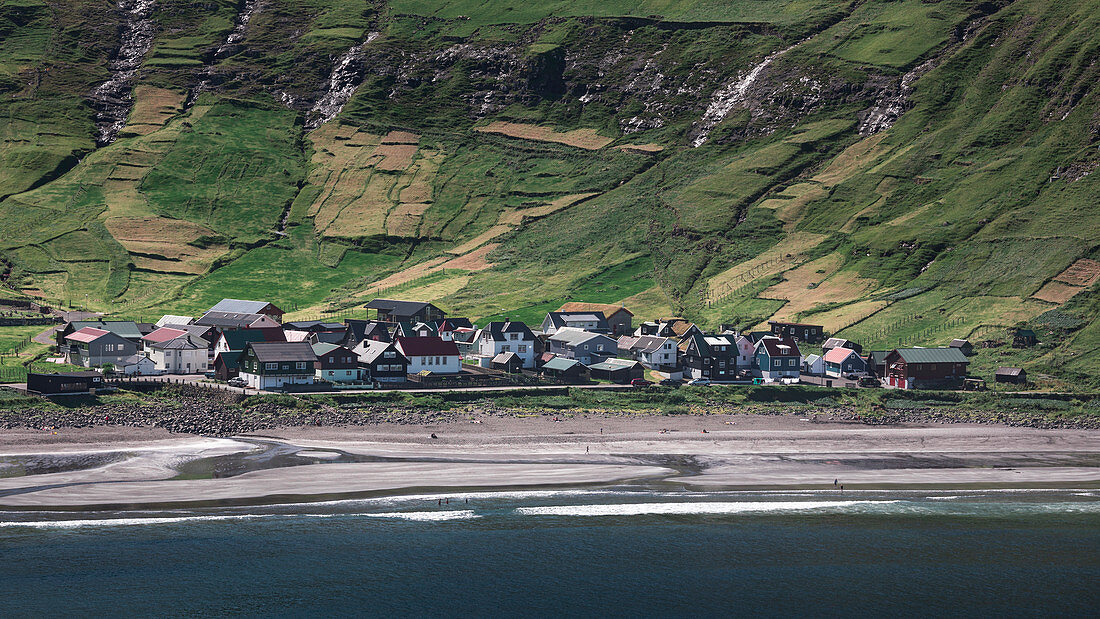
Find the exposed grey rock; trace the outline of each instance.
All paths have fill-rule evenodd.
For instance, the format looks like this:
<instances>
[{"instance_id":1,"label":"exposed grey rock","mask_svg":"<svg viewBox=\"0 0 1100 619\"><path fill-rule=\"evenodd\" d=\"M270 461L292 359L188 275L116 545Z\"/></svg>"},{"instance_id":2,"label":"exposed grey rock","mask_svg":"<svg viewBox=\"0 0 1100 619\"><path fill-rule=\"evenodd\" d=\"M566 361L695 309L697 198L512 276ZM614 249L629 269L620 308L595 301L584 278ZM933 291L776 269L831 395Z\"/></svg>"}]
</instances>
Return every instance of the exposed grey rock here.
<instances>
[{"instance_id":1,"label":"exposed grey rock","mask_svg":"<svg viewBox=\"0 0 1100 619\"><path fill-rule=\"evenodd\" d=\"M144 57L151 47L155 32L153 16L155 0L118 0L117 10L125 15L120 38L120 45L114 59L107 64L111 75L109 79L91 92L89 99L92 107L96 110L95 121L97 129L97 145L102 146L110 144L125 125L129 113L133 106L133 83Z\"/></svg>"}]
</instances>

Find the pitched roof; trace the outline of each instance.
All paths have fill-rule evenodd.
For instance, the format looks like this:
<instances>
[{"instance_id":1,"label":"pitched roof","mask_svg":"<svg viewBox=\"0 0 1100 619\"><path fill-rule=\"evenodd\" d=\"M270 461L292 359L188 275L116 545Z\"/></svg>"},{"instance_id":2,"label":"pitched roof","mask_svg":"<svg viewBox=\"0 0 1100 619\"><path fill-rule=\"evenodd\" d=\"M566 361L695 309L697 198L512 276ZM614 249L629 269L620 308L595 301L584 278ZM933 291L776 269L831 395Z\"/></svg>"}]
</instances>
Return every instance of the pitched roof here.
<instances>
[{"instance_id":1,"label":"pitched roof","mask_svg":"<svg viewBox=\"0 0 1100 619\"><path fill-rule=\"evenodd\" d=\"M963 347L970 344L967 339L953 339L949 345L950 347L954 348L958 348Z\"/></svg>"},{"instance_id":2,"label":"pitched roof","mask_svg":"<svg viewBox=\"0 0 1100 619\"><path fill-rule=\"evenodd\" d=\"M822 346L822 348L847 348L851 342L847 339L835 337L831 337L826 340Z\"/></svg>"},{"instance_id":3,"label":"pitched roof","mask_svg":"<svg viewBox=\"0 0 1100 619\"><path fill-rule=\"evenodd\" d=\"M271 303L264 301L258 301L235 299L223 299L208 310L211 312L219 312L249 314L258 314L273 310L278 313L282 313L282 311Z\"/></svg>"},{"instance_id":4,"label":"pitched roof","mask_svg":"<svg viewBox=\"0 0 1100 619\"><path fill-rule=\"evenodd\" d=\"M146 362L153 363L146 355L134 354L119 361L118 366L123 368L129 366L138 364L144 361Z\"/></svg>"},{"instance_id":5,"label":"pitched roof","mask_svg":"<svg viewBox=\"0 0 1100 619\"><path fill-rule=\"evenodd\" d=\"M456 344L452 341L445 341L438 337L397 337L396 343L401 351L407 356L458 356L459 352Z\"/></svg>"},{"instance_id":6,"label":"pitched roof","mask_svg":"<svg viewBox=\"0 0 1100 619\"><path fill-rule=\"evenodd\" d=\"M995 371L995 375L1002 376L1018 376L1022 375L1026 373L1022 368L1014 367L1000 367Z\"/></svg>"},{"instance_id":7,"label":"pitched roof","mask_svg":"<svg viewBox=\"0 0 1100 619\"><path fill-rule=\"evenodd\" d=\"M547 339L554 341L561 342L570 345L578 345L596 338L603 337L614 342L616 341L604 335L577 328L563 327Z\"/></svg>"},{"instance_id":8,"label":"pitched roof","mask_svg":"<svg viewBox=\"0 0 1100 619\"><path fill-rule=\"evenodd\" d=\"M829 363L841 363L847 359L851 355L859 355L855 351L847 348L839 347L841 348L834 348L828 351L824 356L824 360Z\"/></svg>"},{"instance_id":9,"label":"pitched roof","mask_svg":"<svg viewBox=\"0 0 1100 619\"><path fill-rule=\"evenodd\" d=\"M315 354L320 357L339 348L344 348L338 344L328 343L313 343L312 347Z\"/></svg>"},{"instance_id":10,"label":"pitched roof","mask_svg":"<svg viewBox=\"0 0 1100 619\"><path fill-rule=\"evenodd\" d=\"M259 362L314 362L317 358L311 345L305 342L253 342L249 344Z\"/></svg>"},{"instance_id":11,"label":"pitched roof","mask_svg":"<svg viewBox=\"0 0 1100 619\"><path fill-rule=\"evenodd\" d=\"M495 363L505 364L514 362L521 361L518 355L514 352L509 351L500 353L494 357L493 356L492 362Z\"/></svg>"},{"instance_id":12,"label":"pitched roof","mask_svg":"<svg viewBox=\"0 0 1100 619\"><path fill-rule=\"evenodd\" d=\"M345 321L351 339L355 344L366 339L372 339L376 337L380 337L386 341L391 341L391 336L389 330L384 324L370 320L348 319Z\"/></svg>"},{"instance_id":13,"label":"pitched roof","mask_svg":"<svg viewBox=\"0 0 1100 619\"><path fill-rule=\"evenodd\" d=\"M489 323L482 329L481 334L489 334L490 338L495 341L505 341L508 339L506 334L513 333L519 334L521 340L530 340L534 339L534 335L530 329L525 323L516 321L494 321Z\"/></svg>"},{"instance_id":14,"label":"pitched roof","mask_svg":"<svg viewBox=\"0 0 1100 619\"><path fill-rule=\"evenodd\" d=\"M450 331L458 329L473 329L473 324L469 318L447 318L437 324L440 331Z\"/></svg>"},{"instance_id":15,"label":"pitched roof","mask_svg":"<svg viewBox=\"0 0 1100 619\"><path fill-rule=\"evenodd\" d=\"M543 368L555 371L565 371L578 366L584 367L581 363L573 359L569 359L561 357L555 357L543 364Z\"/></svg>"},{"instance_id":16,"label":"pitched roof","mask_svg":"<svg viewBox=\"0 0 1100 619\"><path fill-rule=\"evenodd\" d=\"M595 311L602 312L605 317L609 317L618 312L624 312L632 316L634 315L624 306L617 304L594 303L582 302L567 302L559 308L558 312L574 312Z\"/></svg>"},{"instance_id":17,"label":"pitched roof","mask_svg":"<svg viewBox=\"0 0 1100 619\"><path fill-rule=\"evenodd\" d=\"M87 327L92 327L108 331L127 339L139 340L143 335L137 325L134 321L115 321L89 320L87 321L74 321L69 324L74 331Z\"/></svg>"},{"instance_id":18,"label":"pitched roof","mask_svg":"<svg viewBox=\"0 0 1100 619\"><path fill-rule=\"evenodd\" d=\"M281 330L273 329L238 329L234 330L223 331L222 336L226 341L229 350L242 351L246 348L247 344L252 342L285 341L285 335Z\"/></svg>"},{"instance_id":19,"label":"pitched roof","mask_svg":"<svg viewBox=\"0 0 1100 619\"><path fill-rule=\"evenodd\" d=\"M808 364L813 364L822 359L822 357L816 354L811 354L805 357L805 362Z\"/></svg>"},{"instance_id":20,"label":"pitched roof","mask_svg":"<svg viewBox=\"0 0 1100 619\"><path fill-rule=\"evenodd\" d=\"M326 322L317 320L311 321L296 321L283 323L283 327L286 329L315 332L345 330L347 326L343 323L338 323Z\"/></svg>"},{"instance_id":21,"label":"pitched roof","mask_svg":"<svg viewBox=\"0 0 1100 619\"><path fill-rule=\"evenodd\" d=\"M227 351L219 354L215 360L215 366L219 360L229 369L235 369L239 368L242 351Z\"/></svg>"},{"instance_id":22,"label":"pitched roof","mask_svg":"<svg viewBox=\"0 0 1100 619\"><path fill-rule=\"evenodd\" d=\"M386 350L393 350L399 356L402 361L407 362L407 358L397 349L393 343L381 341L368 340L362 353L360 353L360 360L368 364L375 362Z\"/></svg>"},{"instance_id":23,"label":"pitched roof","mask_svg":"<svg viewBox=\"0 0 1100 619\"><path fill-rule=\"evenodd\" d=\"M878 350L876 351L871 351L868 356L869 363L878 364L884 363L886 358L892 351L888 350Z\"/></svg>"},{"instance_id":24,"label":"pitched roof","mask_svg":"<svg viewBox=\"0 0 1100 619\"><path fill-rule=\"evenodd\" d=\"M556 329L567 328L569 322L596 322L594 330L606 331L610 330L606 317L602 312L595 312L587 311L585 312L548 312L546 317L543 322L549 321Z\"/></svg>"},{"instance_id":25,"label":"pitched roof","mask_svg":"<svg viewBox=\"0 0 1100 619\"><path fill-rule=\"evenodd\" d=\"M599 363L588 366L590 369L610 371L613 371L625 369L630 369L636 366L641 367L639 363L635 361L611 358Z\"/></svg>"},{"instance_id":26,"label":"pitched roof","mask_svg":"<svg viewBox=\"0 0 1100 619\"><path fill-rule=\"evenodd\" d=\"M200 338L187 334L182 336L166 340L153 343L149 346L159 350L206 350L208 347L208 343Z\"/></svg>"},{"instance_id":27,"label":"pitched roof","mask_svg":"<svg viewBox=\"0 0 1100 619\"><path fill-rule=\"evenodd\" d=\"M106 330L92 327L85 327L64 337L70 340L87 343L92 342L106 335L111 332Z\"/></svg>"},{"instance_id":28,"label":"pitched roof","mask_svg":"<svg viewBox=\"0 0 1100 619\"><path fill-rule=\"evenodd\" d=\"M623 350L623 339L628 337L633 341L628 341L625 350L638 351L649 353L659 350L669 341L669 338L647 335L645 336L623 336L620 340L619 348Z\"/></svg>"},{"instance_id":29,"label":"pitched roof","mask_svg":"<svg viewBox=\"0 0 1100 619\"><path fill-rule=\"evenodd\" d=\"M402 316L411 316L421 311L432 304L424 302L384 299L374 299L364 307L368 309L382 310Z\"/></svg>"},{"instance_id":30,"label":"pitched roof","mask_svg":"<svg viewBox=\"0 0 1100 619\"><path fill-rule=\"evenodd\" d=\"M957 348L900 348L895 349L906 363L969 363L969 359Z\"/></svg>"},{"instance_id":31,"label":"pitched roof","mask_svg":"<svg viewBox=\"0 0 1100 619\"><path fill-rule=\"evenodd\" d=\"M805 323L799 323L780 321L768 321L768 325L778 325L800 327L804 327L824 329L823 325L817 325Z\"/></svg>"},{"instance_id":32,"label":"pitched roof","mask_svg":"<svg viewBox=\"0 0 1100 619\"><path fill-rule=\"evenodd\" d=\"M194 318L189 316L171 315L165 315L155 323L156 326L161 327L168 325L186 325L193 322Z\"/></svg>"},{"instance_id":33,"label":"pitched roof","mask_svg":"<svg viewBox=\"0 0 1100 619\"><path fill-rule=\"evenodd\" d=\"M239 313L215 311L209 311L197 320L193 324L217 326L223 328L244 328L267 316L256 313Z\"/></svg>"},{"instance_id":34,"label":"pitched roof","mask_svg":"<svg viewBox=\"0 0 1100 619\"><path fill-rule=\"evenodd\" d=\"M186 330L169 327L162 327L143 337L141 340L152 343L158 343L173 339L188 334Z\"/></svg>"},{"instance_id":35,"label":"pitched roof","mask_svg":"<svg viewBox=\"0 0 1100 619\"><path fill-rule=\"evenodd\" d=\"M800 356L800 352L796 343L791 338L780 338L771 337L760 340L758 345L763 347L769 357L793 356Z\"/></svg>"}]
</instances>

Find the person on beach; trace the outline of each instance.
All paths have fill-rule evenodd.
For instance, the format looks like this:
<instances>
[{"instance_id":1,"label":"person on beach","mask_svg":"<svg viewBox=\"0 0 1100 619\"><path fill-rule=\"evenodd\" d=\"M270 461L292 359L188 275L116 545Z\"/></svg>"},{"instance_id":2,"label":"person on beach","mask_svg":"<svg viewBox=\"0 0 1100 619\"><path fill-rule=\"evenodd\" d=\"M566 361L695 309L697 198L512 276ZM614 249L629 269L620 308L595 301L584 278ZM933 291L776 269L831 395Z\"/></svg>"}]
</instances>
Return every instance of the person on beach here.
<instances>
[{"instance_id":1,"label":"person on beach","mask_svg":"<svg viewBox=\"0 0 1100 619\"><path fill-rule=\"evenodd\" d=\"M834 479L834 486L835 488L838 484L838 479Z\"/></svg>"},{"instance_id":2,"label":"person on beach","mask_svg":"<svg viewBox=\"0 0 1100 619\"><path fill-rule=\"evenodd\" d=\"M589 452L589 446L586 445L586 454L590 453Z\"/></svg>"}]
</instances>

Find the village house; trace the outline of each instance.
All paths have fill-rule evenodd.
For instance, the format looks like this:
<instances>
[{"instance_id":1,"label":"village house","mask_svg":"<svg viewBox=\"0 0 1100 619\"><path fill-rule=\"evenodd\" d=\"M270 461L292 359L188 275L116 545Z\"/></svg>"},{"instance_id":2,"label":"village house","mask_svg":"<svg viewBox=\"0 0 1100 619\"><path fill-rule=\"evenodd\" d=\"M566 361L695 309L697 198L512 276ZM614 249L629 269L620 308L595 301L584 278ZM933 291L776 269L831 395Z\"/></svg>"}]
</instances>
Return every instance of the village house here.
<instances>
[{"instance_id":1,"label":"village house","mask_svg":"<svg viewBox=\"0 0 1100 619\"><path fill-rule=\"evenodd\" d=\"M256 389L276 389L292 385L310 385L314 383L316 356L310 344L303 342L250 342L246 347L240 359L240 377L244 379L249 387Z\"/></svg>"},{"instance_id":2,"label":"village house","mask_svg":"<svg viewBox=\"0 0 1100 619\"><path fill-rule=\"evenodd\" d=\"M457 347L454 342L447 342L438 337L397 337L395 343L398 351L402 353L408 360L408 374L415 374L429 372L435 374L457 374L462 371L460 355Z\"/></svg>"},{"instance_id":3,"label":"village house","mask_svg":"<svg viewBox=\"0 0 1100 619\"><path fill-rule=\"evenodd\" d=\"M87 320L83 321L73 321L68 323L57 332L56 339L60 354L65 357L67 353L68 342L65 337L84 328L90 327L111 332L135 344L135 348L139 345L143 334L134 321L120 321Z\"/></svg>"},{"instance_id":4,"label":"village house","mask_svg":"<svg viewBox=\"0 0 1100 619\"><path fill-rule=\"evenodd\" d=\"M187 335L189 333L183 329L179 329L172 327L161 327L142 337L140 341L141 345L140 350L146 353L149 353L153 344L163 342Z\"/></svg>"},{"instance_id":5,"label":"village house","mask_svg":"<svg viewBox=\"0 0 1100 619\"><path fill-rule=\"evenodd\" d=\"M226 352L234 351L242 353L249 343L258 342L286 342L284 335L281 329L241 329L220 332L214 346L215 357Z\"/></svg>"},{"instance_id":6,"label":"village house","mask_svg":"<svg viewBox=\"0 0 1100 619\"><path fill-rule=\"evenodd\" d=\"M479 331L475 339L478 346L477 357L497 363L496 357L504 353L515 353L520 360L521 367L525 369L534 369L536 354L535 335L525 323L516 321L494 321L489 323Z\"/></svg>"},{"instance_id":7,"label":"village house","mask_svg":"<svg viewBox=\"0 0 1100 619\"><path fill-rule=\"evenodd\" d=\"M514 352L502 352L492 358L490 362L492 369L499 370L504 372L513 374L522 372L523 366L523 360Z\"/></svg>"},{"instance_id":8,"label":"village house","mask_svg":"<svg viewBox=\"0 0 1100 619\"><path fill-rule=\"evenodd\" d=\"M143 354L136 354L119 361L115 366L116 372L128 376L141 376L156 375L160 373L155 364L149 357Z\"/></svg>"},{"instance_id":9,"label":"village house","mask_svg":"<svg viewBox=\"0 0 1100 619\"><path fill-rule=\"evenodd\" d=\"M319 321L304 321L288 322L283 324L283 330L286 341L308 341L312 343L317 343L317 341L341 340L345 337L347 326L343 323L327 322Z\"/></svg>"},{"instance_id":10,"label":"village house","mask_svg":"<svg viewBox=\"0 0 1100 619\"><path fill-rule=\"evenodd\" d=\"M74 395L93 394L105 386L102 373L95 371L84 371L80 372L64 372L44 373L28 372L27 377L27 391L31 393L48 396L53 395Z\"/></svg>"},{"instance_id":11,"label":"village house","mask_svg":"<svg viewBox=\"0 0 1100 619\"><path fill-rule=\"evenodd\" d=\"M65 336L65 345L64 359L68 364L86 367L97 367L106 364L116 365L137 353L137 345L132 341L110 331L93 327L85 327Z\"/></svg>"},{"instance_id":12,"label":"village house","mask_svg":"<svg viewBox=\"0 0 1100 619\"><path fill-rule=\"evenodd\" d=\"M806 356L802 363L802 374L812 376L823 376L825 373L825 364L824 359L822 356L815 354L811 354Z\"/></svg>"},{"instance_id":13,"label":"village house","mask_svg":"<svg viewBox=\"0 0 1100 619\"><path fill-rule=\"evenodd\" d=\"M853 374L866 374L866 361L854 350L847 348L838 348L830 349L824 356L825 374L829 376L838 377L843 377Z\"/></svg>"},{"instance_id":14,"label":"village house","mask_svg":"<svg viewBox=\"0 0 1100 619\"><path fill-rule=\"evenodd\" d=\"M189 316L173 315L164 315L153 325L157 327L184 325L193 324L194 318Z\"/></svg>"},{"instance_id":15,"label":"village house","mask_svg":"<svg viewBox=\"0 0 1100 619\"><path fill-rule=\"evenodd\" d=\"M801 354L796 343L793 338L785 338L767 337L760 340L756 346L755 365L760 376L766 382L772 382L793 379L797 380L800 376Z\"/></svg>"},{"instance_id":16,"label":"village house","mask_svg":"<svg viewBox=\"0 0 1100 619\"><path fill-rule=\"evenodd\" d=\"M393 342L372 340L363 340L355 349L360 364L367 372L368 377L377 382L386 383L406 382L408 373L409 359L399 351Z\"/></svg>"},{"instance_id":17,"label":"village house","mask_svg":"<svg viewBox=\"0 0 1100 619\"><path fill-rule=\"evenodd\" d=\"M603 312L548 312L540 327L541 332L546 335L552 335L565 328L578 329L594 333L608 334L612 331Z\"/></svg>"},{"instance_id":18,"label":"village house","mask_svg":"<svg viewBox=\"0 0 1100 619\"><path fill-rule=\"evenodd\" d=\"M738 368L746 369L751 368L755 352L755 343L748 335L742 334L734 334L732 337L737 349L737 357L736 361Z\"/></svg>"},{"instance_id":19,"label":"village house","mask_svg":"<svg viewBox=\"0 0 1100 619\"><path fill-rule=\"evenodd\" d=\"M217 312L210 311L205 314L194 322L195 325L216 327L220 330L255 329L273 329L282 330L282 326L275 320L269 316L262 314L252 314Z\"/></svg>"},{"instance_id":20,"label":"village house","mask_svg":"<svg viewBox=\"0 0 1100 619\"><path fill-rule=\"evenodd\" d=\"M968 357L974 354L973 344L966 339L953 339L949 345L950 348L954 348L960 350L964 355Z\"/></svg>"},{"instance_id":21,"label":"village house","mask_svg":"<svg viewBox=\"0 0 1100 619\"><path fill-rule=\"evenodd\" d=\"M342 345L353 349L366 340L372 341L391 342L392 338L390 334L389 329L385 324L371 320L345 319L346 333Z\"/></svg>"},{"instance_id":22,"label":"village house","mask_svg":"<svg viewBox=\"0 0 1100 619\"><path fill-rule=\"evenodd\" d=\"M617 341L606 335L594 333L579 329L565 327L559 329L547 339L548 352L555 355L569 359L574 359L587 366L597 363L617 355L618 350Z\"/></svg>"},{"instance_id":23,"label":"village house","mask_svg":"<svg viewBox=\"0 0 1100 619\"><path fill-rule=\"evenodd\" d=\"M588 378L588 369L582 364L576 360L559 357L553 357L545 362L540 369L542 373L556 378L579 381Z\"/></svg>"},{"instance_id":24,"label":"village house","mask_svg":"<svg viewBox=\"0 0 1100 619\"><path fill-rule=\"evenodd\" d=\"M835 348L844 348L854 350L856 353L861 354L863 349L861 345L846 339L834 337L831 337L822 344L822 354L824 354Z\"/></svg>"},{"instance_id":25,"label":"village house","mask_svg":"<svg viewBox=\"0 0 1100 619\"><path fill-rule=\"evenodd\" d=\"M210 308L209 312L235 314L261 314L269 317L277 323L281 321L285 312L276 306L268 302L234 299L223 299Z\"/></svg>"},{"instance_id":26,"label":"village house","mask_svg":"<svg viewBox=\"0 0 1100 619\"><path fill-rule=\"evenodd\" d=\"M904 389L948 387L958 384L966 377L969 360L956 348L901 348L892 350L886 357L886 373L885 378L888 386Z\"/></svg>"},{"instance_id":27,"label":"village house","mask_svg":"<svg viewBox=\"0 0 1100 619\"><path fill-rule=\"evenodd\" d=\"M576 302L569 302L564 304L559 308L558 312L570 313L598 312L604 316L610 330L610 334L614 336L628 335L633 332L633 315L626 307L615 304Z\"/></svg>"},{"instance_id":28,"label":"village house","mask_svg":"<svg viewBox=\"0 0 1100 619\"><path fill-rule=\"evenodd\" d=\"M447 316L442 310L430 303L410 301L383 299L375 299L366 305L367 309L375 310L377 320L381 322L394 323L439 322Z\"/></svg>"},{"instance_id":29,"label":"village house","mask_svg":"<svg viewBox=\"0 0 1100 619\"><path fill-rule=\"evenodd\" d=\"M694 334L703 334L703 331L694 324L682 318L676 317L641 323L635 331L633 335L638 336L648 335L674 338L678 340L682 340L687 337Z\"/></svg>"},{"instance_id":30,"label":"village house","mask_svg":"<svg viewBox=\"0 0 1100 619\"><path fill-rule=\"evenodd\" d=\"M452 341L456 339L468 340L472 338L472 334L476 333L477 329L468 318L446 318L436 324L435 335L437 335L446 341Z\"/></svg>"},{"instance_id":31,"label":"village house","mask_svg":"<svg viewBox=\"0 0 1100 619\"><path fill-rule=\"evenodd\" d=\"M995 372L994 380L998 383L1003 383L1023 385L1027 383L1027 373L1023 368L1013 367L1000 367Z\"/></svg>"},{"instance_id":32,"label":"village house","mask_svg":"<svg viewBox=\"0 0 1100 619\"><path fill-rule=\"evenodd\" d=\"M680 342L681 357L680 361L686 375L691 378L703 378L716 382L734 381L737 376L739 348L732 335L705 335L701 333L695 333Z\"/></svg>"},{"instance_id":33,"label":"village house","mask_svg":"<svg viewBox=\"0 0 1100 619\"><path fill-rule=\"evenodd\" d=\"M644 378L644 369L641 364L635 361L615 358L610 358L604 361L587 366L592 379L605 380L619 384L626 384L635 379Z\"/></svg>"},{"instance_id":34,"label":"village house","mask_svg":"<svg viewBox=\"0 0 1100 619\"><path fill-rule=\"evenodd\" d=\"M892 351L886 350L870 351L867 360L867 370L880 379L886 377L886 358Z\"/></svg>"},{"instance_id":35,"label":"village house","mask_svg":"<svg viewBox=\"0 0 1100 619\"><path fill-rule=\"evenodd\" d=\"M329 343L317 343L312 345L313 351L317 358L315 365L315 377L319 379L333 383L348 383L360 381L364 372L359 367L359 360L357 354L351 350L341 345Z\"/></svg>"},{"instance_id":36,"label":"village house","mask_svg":"<svg viewBox=\"0 0 1100 619\"><path fill-rule=\"evenodd\" d=\"M238 377L240 373L240 361L243 351L226 351L218 354L215 358L213 365L213 369L216 380L225 381Z\"/></svg>"},{"instance_id":37,"label":"village house","mask_svg":"<svg viewBox=\"0 0 1100 619\"><path fill-rule=\"evenodd\" d=\"M824 338L824 327L820 325L816 325L775 321L769 321L769 325L771 330L771 334L780 338L789 338L797 342L804 342L810 344L816 344L821 343Z\"/></svg>"},{"instance_id":38,"label":"village house","mask_svg":"<svg viewBox=\"0 0 1100 619\"><path fill-rule=\"evenodd\" d=\"M208 346L206 341L185 333L179 336L149 343L147 349L149 356L159 371L169 374L191 374L204 373L209 369Z\"/></svg>"},{"instance_id":39,"label":"village house","mask_svg":"<svg viewBox=\"0 0 1100 619\"><path fill-rule=\"evenodd\" d=\"M657 336L639 336L625 335L620 337L617 343L619 354L639 362L647 369L669 372L676 372L679 368L679 352L676 340Z\"/></svg>"}]
</instances>

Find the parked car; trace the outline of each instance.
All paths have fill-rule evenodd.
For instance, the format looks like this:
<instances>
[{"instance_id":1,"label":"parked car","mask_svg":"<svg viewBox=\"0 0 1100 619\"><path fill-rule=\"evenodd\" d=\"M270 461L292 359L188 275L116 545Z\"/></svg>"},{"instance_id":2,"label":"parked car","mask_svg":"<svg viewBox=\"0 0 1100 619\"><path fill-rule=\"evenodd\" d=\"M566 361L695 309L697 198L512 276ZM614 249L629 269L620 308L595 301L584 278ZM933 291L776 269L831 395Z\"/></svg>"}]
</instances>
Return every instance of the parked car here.
<instances>
[{"instance_id":1,"label":"parked car","mask_svg":"<svg viewBox=\"0 0 1100 619\"><path fill-rule=\"evenodd\" d=\"M653 382L643 378L636 378L632 379L630 383L632 387L649 387L653 385Z\"/></svg>"},{"instance_id":2,"label":"parked car","mask_svg":"<svg viewBox=\"0 0 1100 619\"><path fill-rule=\"evenodd\" d=\"M860 378L858 383L860 387L874 388L882 386L880 382L877 378L869 376L864 376Z\"/></svg>"},{"instance_id":3,"label":"parked car","mask_svg":"<svg viewBox=\"0 0 1100 619\"><path fill-rule=\"evenodd\" d=\"M205 378L210 379L215 379L217 374L213 371L209 371L204 373Z\"/></svg>"},{"instance_id":4,"label":"parked car","mask_svg":"<svg viewBox=\"0 0 1100 619\"><path fill-rule=\"evenodd\" d=\"M244 378L236 377L227 381L228 386L241 387L247 387L247 382Z\"/></svg>"},{"instance_id":5,"label":"parked car","mask_svg":"<svg viewBox=\"0 0 1100 619\"><path fill-rule=\"evenodd\" d=\"M666 378L658 382L662 386L674 387L678 387L685 383L682 379Z\"/></svg>"},{"instance_id":6,"label":"parked car","mask_svg":"<svg viewBox=\"0 0 1100 619\"><path fill-rule=\"evenodd\" d=\"M688 382L689 385L696 386L711 386L711 381L706 378L696 378Z\"/></svg>"}]
</instances>

